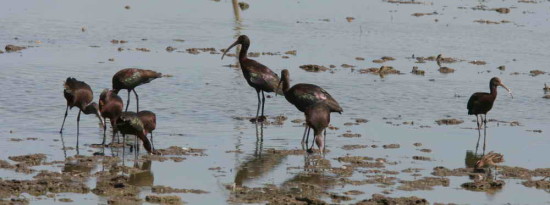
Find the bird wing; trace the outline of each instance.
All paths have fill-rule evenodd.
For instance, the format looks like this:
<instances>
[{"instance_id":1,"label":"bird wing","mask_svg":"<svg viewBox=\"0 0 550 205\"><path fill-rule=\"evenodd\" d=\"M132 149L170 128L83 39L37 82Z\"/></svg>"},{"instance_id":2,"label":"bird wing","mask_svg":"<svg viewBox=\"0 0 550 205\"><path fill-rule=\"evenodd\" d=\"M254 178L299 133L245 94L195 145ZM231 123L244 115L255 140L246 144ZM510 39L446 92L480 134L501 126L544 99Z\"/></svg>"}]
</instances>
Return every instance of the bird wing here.
<instances>
[{"instance_id":1,"label":"bird wing","mask_svg":"<svg viewBox=\"0 0 550 205\"><path fill-rule=\"evenodd\" d=\"M298 84L292 87L292 94L296 96L300 104L305 105L313 105L317 103L322 102L326 104L332 112L341 112L344 110L340 106L338 102L325 90L317 85L309 84Z\"/></svg>"},{"instance_id":2,"label":"bird wing","mask_svg":"<svg viewBox=\"0 0 550 205\"><path fill-rule=\"evenodd\" d=\"M243 63L247 64L243 67L249 74L250 75L249 80L252 84L259 86L263 90L269 92L278 91L276 92L283 95L282 89L276 90L278 86L280 79L278 75L270 69L264 65L256 61L249 59Z\"/></svg>"},{"instance_id":3,"label":"bird wing","mask_svg":"<svg viewBox=\"0 0 550 205\"><path fill-rule=\"evenodd\" d=\"M480 92L476 93L472 94L472 95L468 101L467 106L467 108L470 112L478 103L479 105L479 100L480 96L484 93L478 93Z\"/></svg>"}]
</instances>

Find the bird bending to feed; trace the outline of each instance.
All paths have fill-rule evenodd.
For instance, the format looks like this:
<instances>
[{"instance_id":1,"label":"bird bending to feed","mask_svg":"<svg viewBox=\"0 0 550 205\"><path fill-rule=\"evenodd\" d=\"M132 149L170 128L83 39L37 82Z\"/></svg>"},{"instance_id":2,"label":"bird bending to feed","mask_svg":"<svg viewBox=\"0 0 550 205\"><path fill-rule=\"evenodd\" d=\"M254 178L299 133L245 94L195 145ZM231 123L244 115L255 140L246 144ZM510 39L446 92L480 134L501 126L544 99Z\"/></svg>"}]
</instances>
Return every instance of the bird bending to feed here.
<instances>
[{"instance_id":1,"label":"bird bending to feed","mask_svg":"<svg viewBox=\"0 0 550 205\"><path fill-rule=\"evenodd\" d=\"M113 76L112 81L113 92L117 93L122 89L128 90L128 97L125 111L127 111L129 106L130 100L130 92L133 91L136 98L136 102L137 112L139 112L139 100L138 95L135 90L137 86L148 83L157 78L161 78L162 74L158 72L150 70L139 69L135 68L127 68L119 71Z\"/></svg>"},{"instance_id":2,"label":"bird bending to feed","mask_svg":"<svg viewBox=\"0 0 550 205\"><path fill-rule=\"evenodd\" d=\"M504 162L503 155L499 153L495 153L492 151L487 154L483 156L482 157L481 159L476 162L475 167L476 169L480 169L485 167L488 166L490 170L490 166L496 167L495 168L495 173L496 173L497 165L498 164ZM496 178L496 174L495 175L495 180Z\"/></svg>"},{"instance_id":3,"label":"bird bending to feed","mask_svg":"<svg viewBox=\"0 0 550 205\"><path fill-rule=\"evenodd\" d=\"M104 122L99 111L98 103L93 102L93 93L89 85L82 81L79 81L74 78L68 77L64 84L64 96L67 102L66 109L63 122L60 131L62 133L65 121L68 114L68 110L74 107L79 108L79 112L77 118L77 146L78 148L79 136L79 125L81 111L82 112L87 115L90 114L94 114L98 117L100 121L102 126L104 126Z\"/></svg>"},{"instance_id":4,"label":"bird bending to feed","mask_svg":"<svg viewBox=\"0 0 550 205\"><path fill-rule=\"evenodd\" d=\"M160 154L156 151L152 149L150 141L146 138L147 132L144 127L143 123L135 112L123 112L117 121L117 129L123 134L135 135L138 138L143 142L143 145L149 154Z\"/></svg>"},{"instance_id":5,"label":"bird bending to feed","mask_svg":"<svg viewBox=\"0 0 550 205\"><path fill-rule=\"evenodd\" d=\"M487 122L486 115L491 109L497 96L497 87L500 86L506 89L513 99L512 93L509 88L504 85L498 77L493 77L490 81L490 93L481 92L477 92L472 95L467 103L468 115L476 115L476 124L477 122L479 136L481 136L480 130L483 123L485 126L484 132L486 135ZM485 150L485 140L486 136L484 136L484 141L483 150ZM481 124L478 118L478 114L481 119ZM479 142L479 137L478 140Z\"/></svg>"},{"instance_id":6,"label":"bird bending to feed","mask_svg":"<svg viewBox=\"0 0 550 205\"><path fill-rule=\"evenodd\" d=\"M323 103L318 103L314 105L309 107L305 111L306 121L307 127L313 128L314 132L314 142L308 150L308 152L312 153L313 145L316 144L318 146L320 153L323 153L325 149L326 129L330 122L330 116L331 110L327 104ZM324 137L323 135L324 132Z\"/></svg>"},{"instance_id":7,"label":"bird bending to feed","mask_svg":"<svg viewBox=\"0 0 550 205\"><path fill-rule=\"evenodd\" d=\"M250 39L245 35L240 35L238 39L225 50L222 56L222 59L229 50L235 46L241 44L241 49L238 58L244 77L250 86L256 89L258 100L258 106L256 116L256 122L263 122L266 118L264 115L264 109L265 99L264 92L275 92L279 94L283 94L281 90L277 88L277 84L280 80L277 74L270 69L266 66L254 60L247 58L247 52L250 45ZM260 107L261 105L261 116L259 116ZM260 91L262 96L260 99Z\"/></svg>"},{"instance_id":8,"label":"bird bending to feed","mask_svg":"<svg viewBox=\"0 0 550 205\"><path fill-rule=\"evenodd\" d=\"M147 110L144 110L137 113L138 118L139 117L143 124L145 134L146 136L149 132L151 134L150 139L152 145L152 149L155 150L154 146L153 137L153 130L155 130L156 126L156 117L155 113L152 112Z\"/></svg>"},{"instance_id":9,"label":"bird bending to feed","mask_svg":"<svg viewBox=\"0 0 550 205\"><path fill-rule=\"evenodd\" d=\"M297 84L291 87L289 81L290 81L289 72L286 68L281 73L281 79L278 85L279 88L282 83L282 90L287 101L296 106L297 109L302 112L305 112L307 108L316 104L321 103L325 104L327 108L330 112L337 112L341 114L343 111L339 104L327 91L316 85L312 84L307 84L303 83ZM307 143L309 136L310 127L306 124L304 135L302 139L302 144Z\"/></svg>"},{"instance_id":10,"label":"bird bending to feed","mask_svg":"<svg viewBox=\"0 0 550 205\"><path fill-rule=\"evenodd\" d=\"M107 118L108 118L111 124L113 130L113 134L112 143L114 140L114 138L117 132L116 122L122 113L124 107L122 99L112 90L104 89L100 96L99 103L99 109L105 123ZM104 129L104 135L102 145L105 145L106 137L106 122L103 127Z\"/></svg>"}]
</instances>

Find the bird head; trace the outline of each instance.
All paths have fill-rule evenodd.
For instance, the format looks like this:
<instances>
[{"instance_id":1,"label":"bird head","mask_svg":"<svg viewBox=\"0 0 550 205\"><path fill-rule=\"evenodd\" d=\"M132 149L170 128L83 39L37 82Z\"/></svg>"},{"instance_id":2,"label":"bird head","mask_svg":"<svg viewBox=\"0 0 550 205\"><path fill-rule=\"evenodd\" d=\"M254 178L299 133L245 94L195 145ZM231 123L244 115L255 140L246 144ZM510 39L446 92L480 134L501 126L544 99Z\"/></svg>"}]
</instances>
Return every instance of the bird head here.
<instances>
[{"instance_id":1,"label":"bird head","mask_svg":"<svg viewBox=\"0 0 550 205\"><path fill-rule=\"evenodd\" d=\"M91 102L93 103L88 104L83 111L85 115L86 114L95 114L96 116L100 121L102 128L105 124L105 122L104 122L99 110L99 105L95 102Z\"/></svg>"},{"instance_id":2,"label":"bird head","mask_svg":"<svg viewBox=\"0 0 550 205\"><path fill-rule=\"evenodd\" d=\"M250 43L250 42L249 38L245 35L240 35L237 40L226 49L223 54L221 58L223 59L223 58L230 49L239 44L244 45L242 44L249 45Z\"/></svg>"},{"instance_id":3,"label":"bird head","mask_svg":"<svg viewBox=\"0 0 550 205\"><path fill-rule=\"evenodd\" d=\"M490 84L491 88L495 87L500 86L507 90L507 91L512 98L513 98L513 96L511 90L505 85L504 85L500 79L501 78L495 77L493 77L490 82Z\"/></svg>"}]
</instances>

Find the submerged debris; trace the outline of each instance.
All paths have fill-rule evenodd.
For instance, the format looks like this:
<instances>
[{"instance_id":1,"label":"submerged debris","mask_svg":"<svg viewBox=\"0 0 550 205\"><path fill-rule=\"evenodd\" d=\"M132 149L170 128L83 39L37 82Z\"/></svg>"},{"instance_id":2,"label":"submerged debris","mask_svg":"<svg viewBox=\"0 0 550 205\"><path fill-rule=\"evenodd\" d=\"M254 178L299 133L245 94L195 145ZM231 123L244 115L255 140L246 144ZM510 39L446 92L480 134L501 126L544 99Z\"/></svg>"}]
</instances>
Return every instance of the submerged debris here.
<instances>
[{"instance_id":1,"label":"submerged debris","mask_svg":"<svg viewBox=\"0 0 550 205\"><path fill-rule=\"evenodd\" d=\"M169 204L182 204L181 198L179 196L171 195L147 195L145 199L146 201L150 203Z\"/></svg>"},{"instance_id":2,"label":"submerged debris","mask_svg":"<svg viewBox=\"0 0 550 205\"><path fill-rule=\"evenodd\" d=\"M324 66L309 64L308 65L304 65L300 66L299 67L304 70L310 72L323 72L328 70L330 69Z\"/></svg>"},{"instance_id":3,"label":"submerged debris","mask_svg":"<svg viewBox=\"0 0 550 205\"><path fill-rule=\"evenodd\" d=\"M435 122L439 125L455 125L463 123L465 121L456 119L452 118L454 119L444 119L436 120Z\"/></svg>"},{"instance_id":4,"label":"submerged debris","mask_svg":"<svg viewBox=\"0 0 550 205\"><path fill-rule=\"evenodd\" d=\"M10 45L6 45L5 47L5 51L9 53L10 52L16 52L21 50L26 49L26 47L20 46Z\"/></svg>"},{"instance_id":5,"label":"submerged debris","mask_svg":"<svg viewBox=\"0 0 550 205\"><path fill-rule=\"evenodd\" d=\"M411 204L420 205L428 205L429 203L426 199L415 197L417 196L405 197L401 197L395 198L389 197L379 194L373 194L371 199L368 199L357 202L356 205L377 205L381 204L388 205L398 205L402 204L413 205Z\"/></svg>"},{"instance_id":6,"label":"submerged debris","mask_svg":"<svg viewBox=\"0 0 550 205\"><path fill-rule=\"evenodd\" d=\"M437 70L441 73L454 73L455 69L447 67L442 67Z\"/></svg>"},{"instance_id":7,"label":"submerged debris","mask_svg":"<svg viewBox=\"0 0 550 205\"><path fill-rule=\"evenodd\" d=\"M27 165L30 166L34 166L39 165L46 159L46 155L44 154L28 154L30 155L12 156L8 157L10 160L18 162L23 162Z\"/></svg>"}]
</instances>

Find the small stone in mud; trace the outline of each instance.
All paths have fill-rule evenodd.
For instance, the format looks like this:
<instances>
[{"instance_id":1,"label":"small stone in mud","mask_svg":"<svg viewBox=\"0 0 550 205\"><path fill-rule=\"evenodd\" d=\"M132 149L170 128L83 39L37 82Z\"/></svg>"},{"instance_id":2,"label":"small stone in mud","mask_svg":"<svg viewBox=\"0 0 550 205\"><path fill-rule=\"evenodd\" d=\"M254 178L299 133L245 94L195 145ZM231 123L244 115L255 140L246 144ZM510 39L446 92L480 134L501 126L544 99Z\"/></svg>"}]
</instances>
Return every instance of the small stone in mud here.
<instances>
[{"instance_id":1,"label":"small stone in mud","mask_svg":"<svg viewBox=\"0 0 550 205\"><path fill-rule=\"evenodd\" d=\"M146 196L145 200L150 203L169 204L182 204L181 198L179 196L171 195L149 195L147 196Z\"/></svg>"},{"instance_id":2,"label":"small stone in mud","mask_svg":"<svg viewBox=\"0 0 550 205\"><path fill-rule=\"evenodd\" d=\"M475 60L473 61L468 62L471 64L478 65L484 65L487 63L485 61Z\"/></svg>"},{"instance_id":3,"label":"small stone in mud","mask_svg":"<svg viewBox=\"0 0 550 205\"><path fill-rule=\"evenodd\" d=\"M422 143L417 142L417 143L412 144L417 147L422 146Z\"/></svg>"},{"instance_id":4,"label":"small stone in mud","mask_svg":"<svg viewBox=\"0 0 550 205\"><path fill-rule=\"evenodd\" d=\"M124 8L128 10L130 9L130 6L128 5L127 4Z\"/></svg>"},{"instance_id":5,"label":"small stone in mud","mask_svg":"<svg viewBox=\"0 0 550 205\"><path fill-rule=\"evenodd\" d=\"M369 121L367 119L361 118L357 118L355 119L356 123L366 123Z\"/></svg>"},{"instance_id":6,"label":"small stone in mud","mask_svg":"<svg viewBox=\"0 0 550 205\"><path fill-rule=\"evenodd\" d=\"M10 45L6 45L5 47L5 51L8 52L16 52L21 50L26 49L26 47L20 46Z\"/></svg>"},{"instance_id":7,"label":"small stone in mud","mask_svg":"<svg viewBox=\"0 0 550 205\"><path fill-rule=\"evenodd\" d=\"M366 59L362 57L356 57L355 59L359 61L363 61Z\"/></svg>"},{"instance_id":8,"label":"small stone in mud","mask_svg":"<svg viewBox=\"0 0 550 205\"><path fill-rule=\"evenodd\" d=\"M494 9L495 11L502 14L506 14L510 12L510 9L508 8L498 8Z\"/></svg>"},{"instance_id":9,"label":"small stone in mud","mask_svg":"<svg viewBox=\"0 0 550 205\"><path fill-rule=\"evenodd\" d=\"M400 148L400 145L398 144L390 144L386 145L383 145L383 148L386 149L395 149Z\"/></svg>"},{"instance_id":10,"label":"small stone in mud","mask_svg":"<svg viewBox=\"0 0 550 205\"><path fill-rule=\"evenodd\" d=\"M500 66L496 68L500 70L503 71L507 68L503 65Z\"/></svg>"},{"instance_id":11,"label":"small stone in mud","mask_svg":"<svg viewBox=\"0 0 550 205\"><path fill-rule=\"evenodd\" d=\"M341 67L344 68L354 68L357 66L346 64L342 64Z\"/></svg>"},{"instance_id":12,"label":"small stone in mud","mask_svg":"<svg viewBox=\"0 0 550 205\"><path fill-rule=\"evenodd\" d=\"M344 133L344 134L337 136L339 137L354 138L362 137L361 136L361 134L355 133Z\"/></svg>"},{"instance_id":13,"label":"small stone in mud","mask_svg":"<svg viewBox=\"0 0 550 205\"><path fill-rule=\"evenodd\" d=\"M241 10L245 10L249 8L249 4L245 2L239 2L238 4L241 9Z\"/></svg>"},{"instance_id":14,"label":"small stone in mud","mask_svg":"<svg viewBox=\"0 0 550 205\"><path fill-rule=\"evenodd\" d=\"M431 153L432 150L430 149L420 149L421 152L430 153Z\"/></svg>"},{"instance_id":15,"label":"small stone in mud","mask_svg":"<svg viewBox=\"0 0 550 205\"><path fill-rule=\"evenodd\" d=\"M112 62L116 60L113 58L110 58L107 60Z\"/></svg>"},{"instance_id":16,"label":"small stone in mud","mask_svg":"<svg viewBox=\"0 0 550 205\"><path fill-rule=\"evenodd\" d=\"M442 67L437 70L441 73L454 73L455 69L447 67Z\"/></svg>"},{"instance_id":17,"label":"small stone in mud","mask_svg":"<svg viewBox=\"0 0 550 205\"><path fill-rule=\"evenodd\" d=\"M442 119L434 121L439 125L455 125L460 124L464 122L463 120L453 119Z\"/></svg>"},{"instance_id":18,"label":"small stone in mud","mask_svg":"<svg viewBox=\"0 0 550 205\"><path fill-rule=\"evenodd\" d=\"M176 48L169 46L167 48L166 46L166 51L171 52L175 50L176 50Z\"/></svg>"},{"instance_id":19,"label":"small stone in mud","mask_svg":"<svg viewBox=\"0 0 550 205\"><path fill-rule=\"evenodd\" d=\"M302 69L309 72L323 72L328 70L330 69L324 66L309 64L308 65L304 65L298 66Z\"/></svg>"}]
</instances>

